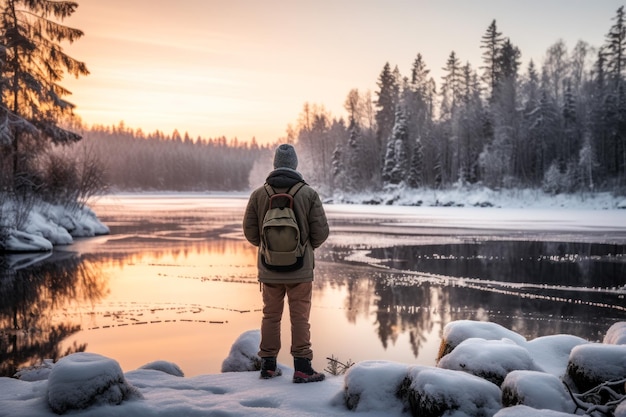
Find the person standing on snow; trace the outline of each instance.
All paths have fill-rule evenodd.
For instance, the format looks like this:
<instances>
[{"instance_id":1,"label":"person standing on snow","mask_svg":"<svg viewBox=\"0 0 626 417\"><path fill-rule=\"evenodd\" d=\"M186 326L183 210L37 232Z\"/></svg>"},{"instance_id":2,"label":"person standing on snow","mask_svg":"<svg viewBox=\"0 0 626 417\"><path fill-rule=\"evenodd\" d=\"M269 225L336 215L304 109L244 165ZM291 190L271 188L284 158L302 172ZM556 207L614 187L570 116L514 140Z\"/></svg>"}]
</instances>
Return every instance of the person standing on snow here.
<instances>
[{"instance_id":1,"label":"person standing on snow","mask_svg":"<svg viewBox=\"0 0 626 417\"><path fill-rule=\"evenodd\" d=\"M277 366L276 358L281 347L281 322L285 296L287 296L291 323L291 353L294 359L294 369L293 382L298 383L324 381L325 375L314 370L311 365L313 354L311 347L309 318L311 309L312 289L312 282L314 278L314 250L324 243L329 234L329 227L323 206L317 192L305 183L302 176L297 170L298 161L294 146L287 144L282 144L276 148L273 164L274 168L265 181L275 193L287 193L295 185L299 183L305 184L293 195L293 207L300 232L300 240L304 247L304 255L299 269L288 271L278 271L265 263L260 248L257 259L258 278L262 285L263 315L261 326L261 338L259 354L262 360L260 378L267 379L279 376L283 373ZM243 222L243 229L246 239L255 246L260 247L262 236L262 227L265 215L269 208L270 194L265 185L253 190L247 205Z\"/></svg>"}]
</instances>

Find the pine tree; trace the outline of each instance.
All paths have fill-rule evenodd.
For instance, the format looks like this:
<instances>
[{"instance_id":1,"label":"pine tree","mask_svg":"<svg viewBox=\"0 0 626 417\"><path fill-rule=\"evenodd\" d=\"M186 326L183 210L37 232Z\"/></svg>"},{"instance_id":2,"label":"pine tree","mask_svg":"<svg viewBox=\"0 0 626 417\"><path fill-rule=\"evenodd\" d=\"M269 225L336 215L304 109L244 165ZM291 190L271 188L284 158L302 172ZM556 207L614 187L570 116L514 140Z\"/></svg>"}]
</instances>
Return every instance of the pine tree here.
<instances>
[{"instance_id":1,"label":"pine tree","mask_svg":"<svg viewBox=\"0 0 626 417\"><path fill-rule=\"evenodd\" d=\"M409 162L408 147L408 135L407 122L404 110L401 106L398 106L395 115L395 121L392 134L389 140L388 151L385 163L385 169L388 175L388 182L392 184L398 184L406 179L408 175Z\"/></svg>"},{"instance_id":2,"label":"pine tree","mask_svg":"<svg viewBox=\"0 0 626 417\"><path fill-rule=\"evenodd\" d=\"M379 89L376 93L378 97L376 104L378 109L375 117L378 129L377 136L381 144L384 139L388 138L392 131L394 123L394 115L399 95L399 86L395 71L392 71L389 63L386 63L381 73L377 84Z\"/></svg>"},{"instance_id":3,"label":"pine tree","mask_svg":"<svg viewBox=\"0 0 626 417\"><path fill-rule=\"evenodd\" d=\"M73 14L78 6L77 2L67 1L37 0L5 0L1 9L0 34L0 59L3 64L0 68L0 144L10 144L12 157L12 173L15 187L17 180L28 169L26 165L27 159L42 151L48 143L63 144L80 140L82 136L58 126L63 118L71 116L74 105L63 98L71 93L59 84L66 72L76 77L89 74L85 64L72 58L65 53L59 43L63 41L74 42L83 36L83 32L60 23ZM37 144L27 148L27 142L33 142Z\"/></svg>"},{"instance_id":4,"label":"pine tree","mask_svg":"<svg viewBox=\"0 0 626 417\"><path fill-rule=\"evenodd\" d=\"M423 153L422 142L420 137L418 137L413 145L413 151L411 157L410 168L407 182L410 187L414 188L418 188L423 185L424 181L423 176Z\"/></svg>"},{"instance_id":5,"label":"pine tree","mask_svg":"<svg viewBox=\"0 0 626 417\"><path fill-rule=\"evenodd\" d=\"M607 67L613 81L617 90L622 81L622 74L626 65L626 26L623 5L617 11L614 18L615 24L611 27L609 32L606 36L606 49Z\"/></svg>"},{"instance_id":6,"label":"pine tree","mask_svg":"<svg viewBox=\"0 0 626 417\"><path fill-rule=\"evenodd\" d=\"M610 162L609 166L613 166L619 183L622 186L626 185L626 98L624 93L625 89L622 74L626 65L626 25L623 5L618 10L614 18L615 22L611 28L607 36L606 55L607 71L614 85L613 92L614 97L606 97L612 103L612 114L608 116L610 118L611 134L610 140L612 143L611 150L614 159Z\"/></svg>"},{"instance_id":7,"label":"pine tree","mask_svg":"<svg viewBox=\"0 0 626 417\"><path fill-rule=\"evenodd\" d=\"M533 119L533 113L539 106L540 97L539 88L539 76L533 60L531 60L528 66L527 73L521 84L520 91L520 102L522 107L520 141L518 149L518 168L516 172L517 177L521 184L526 186L531 185L534 177L533 173L537 171L536 162L534 157L537 146L536 136L530 133L531 127L535 122Z\"/></svg>"},{"instance_id":8,"label":"pine tree","mask_svg":"<svg viewBox=\"0 0 626 417\"><path fill-rule=\"evenodd\" d=\"M443 69L445 72L441 89L441 118L443 119L450 118L460 103L462 79L462 70L458 59L454 51L452 51L449 56L446 65Z\"/></svg>"},{"instance_id":9,"label":"pine tree","mask_svg":"<svg viewBox=\"0 0 626 417\"><path fill-rule=\"evenodd\" d=\"M483 79L488 86L490 95L492 98L501 77L501 64L499 61L500 53L500 49L503 42L502 33L497 30L496 20L494 19L483 36L481 42L481 48L485 50L483 53L483 61L485 65L481 67L484 71Z\"/></svg>"},{"instance_id":10,"label":"pine tree","mask_svg":"<svg viewBox=\"0 0 626 417\"><path fill-rule=\"evenodd\" d=\"M346 188L351 191L359 189L366 181L367 176L365 174L364 170L372 169L371 168L361 163L363 156L361 150L361 132L358 124L352 121L349 127L350 136L349 136L347 148L348 155L347 156L346 181Z\"/></svg>"}]
</instances>

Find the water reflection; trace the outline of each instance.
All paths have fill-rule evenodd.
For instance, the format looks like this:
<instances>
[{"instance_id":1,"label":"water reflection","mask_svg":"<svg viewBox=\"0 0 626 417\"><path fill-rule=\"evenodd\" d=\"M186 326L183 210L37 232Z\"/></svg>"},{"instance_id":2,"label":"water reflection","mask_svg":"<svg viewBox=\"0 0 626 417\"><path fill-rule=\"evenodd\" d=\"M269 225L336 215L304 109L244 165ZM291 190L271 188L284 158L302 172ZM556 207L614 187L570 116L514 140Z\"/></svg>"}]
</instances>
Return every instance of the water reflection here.
<instances>
[{"instance_id":1,"label":"water reflection","mask_svg":"<svg viewBox=\"0 0 626 417\"><path fill-rule=\"evenodd\" d=\"M71 303L97 303L106 293L106 283L97 264L81 258L71 253L62 253L48 256L36 263L42 255L13 255L0 258L0 348L0 374L5 375L12 375L18 366L35 364L46 358L57 359L70 353L85 350L86 344L76 344L60 351L60 342L79 330L81 325L65 319L59 313Z\"/></svg>"},{"instance_id":2,"label":"water reflection","mask_svg":"<svg viewBox=\"0 0 626 417\"><path fill-rule=\"evenodd\" d=\"M0 374L12 375L17 367L32 364L46 358L56 359L70 352L87 350L117 358L124 370L132 370L152 360L165 359L178 363L188 376L218 371L234 340L243 332L260 326L261 303L256 274L256 251L241 237L240 222L246 200L196 199L159 203L146 198L127 206L119 202L98 211L100 218L113 230L110 237L80 240L69 248L56 250L52 256L42 255L0 258ZM613 321L626 320L626 265L624 244L552 242L547 235L544 240L516 241L490 241L487 233L476 240L454 238L455 244L400 244L416 237L377 228L375 218L368 223L367 238L353 246L354 233L365 233L342 220L342 229L333 232L333 240L319 250L312 316L313 340L317 367L325 368L325 357L332 355L356 361L374 359L434 365L442 328L453 319L493 320L530 338L563 332L594 340L600 340ZM282 352L279 361L290 364L289 352ZM284 320L283 334L288 341L289 321ZM365 242L398 242L370 245Z\"/></svg>"}]
</instances>

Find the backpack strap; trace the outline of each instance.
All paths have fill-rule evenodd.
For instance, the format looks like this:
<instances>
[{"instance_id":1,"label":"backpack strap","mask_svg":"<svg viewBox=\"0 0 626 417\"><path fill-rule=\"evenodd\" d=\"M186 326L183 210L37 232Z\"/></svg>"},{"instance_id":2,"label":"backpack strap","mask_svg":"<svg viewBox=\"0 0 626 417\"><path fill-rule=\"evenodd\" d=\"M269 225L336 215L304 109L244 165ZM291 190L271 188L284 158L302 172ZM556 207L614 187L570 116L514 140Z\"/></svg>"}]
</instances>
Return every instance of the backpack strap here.
<instances>
[{"instance_id":1,"label":"backpack strap","mask_svg":"<svg viewBox=\"0 0 626 417\"><path fill-rule=\"evenodd\" d=\"M303 186L307 184L305 183L307 182L301 181L291 187L288 192L292 197L296 197L295 196L300 189L302 189Z\"/></svg>"},{"instance_id":2,"label":"backpack strap","mask_svg":"<svg viewBox=\"0 0 626 417\"><path fill-rule=\"evenodd\" d=\"M264 185L264 187L269 197L270 197L275 194L276 194L275 190L266 182Z\"/></svg>"}]
</instances>

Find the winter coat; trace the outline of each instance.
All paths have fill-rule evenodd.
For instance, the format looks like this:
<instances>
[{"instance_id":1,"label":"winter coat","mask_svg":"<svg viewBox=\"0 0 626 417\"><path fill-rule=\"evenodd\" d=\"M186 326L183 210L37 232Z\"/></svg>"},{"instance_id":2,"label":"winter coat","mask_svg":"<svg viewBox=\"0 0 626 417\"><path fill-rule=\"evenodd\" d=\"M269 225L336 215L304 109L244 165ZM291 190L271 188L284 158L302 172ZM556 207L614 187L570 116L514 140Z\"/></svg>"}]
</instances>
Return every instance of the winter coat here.
<instances>
[{"instance_id":1,"label":"winter coat","mask_svg":"<svg viewBox=\"0 0 626 417\"><path fill-rule=\"evenodd\" d=\"M314 249L318 248L327 238L329 234L329 228L326 216L321 201L317 192L306 184L296 194L294 198L294 209L301 235L301 241L305 246L305 250L302 268L295 271L285 272L278 272L267 269L261 260L261 253L257 253L258 278L261 283L283 283L288 284L312 281L314 277ZM252 192L247 205L243 222L243 229L246 239L255 246L259 247L261 242L261 230L264 217L269 207L269 197L266 189L262 186ZM280 168L271 172L266 181L277 193L285 193L297 182L303 181L302 177L297 171L286 168Z\"/></svg>"}]
</instances>

